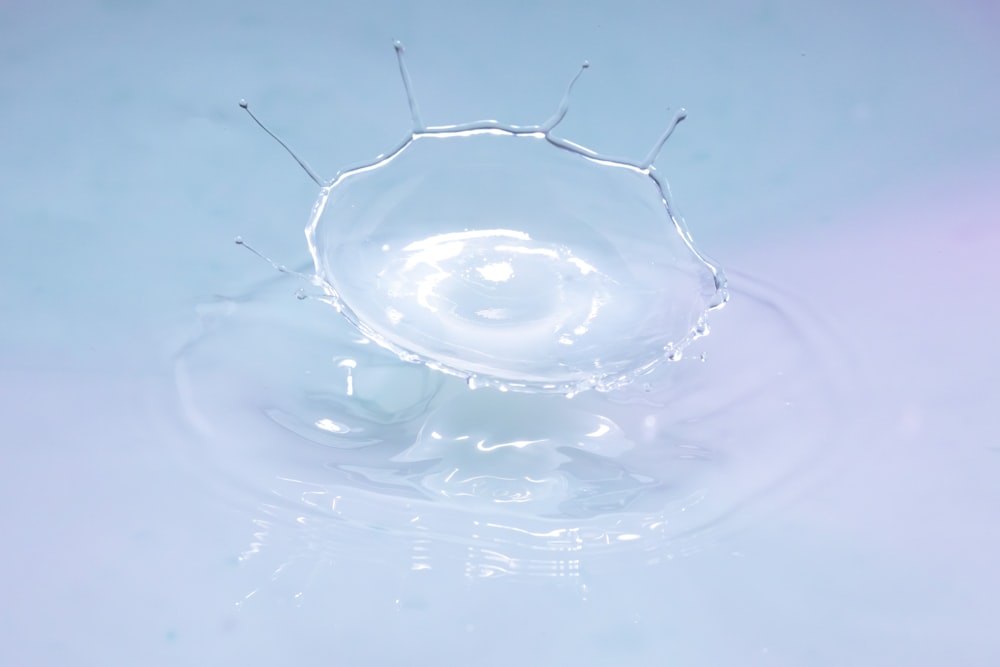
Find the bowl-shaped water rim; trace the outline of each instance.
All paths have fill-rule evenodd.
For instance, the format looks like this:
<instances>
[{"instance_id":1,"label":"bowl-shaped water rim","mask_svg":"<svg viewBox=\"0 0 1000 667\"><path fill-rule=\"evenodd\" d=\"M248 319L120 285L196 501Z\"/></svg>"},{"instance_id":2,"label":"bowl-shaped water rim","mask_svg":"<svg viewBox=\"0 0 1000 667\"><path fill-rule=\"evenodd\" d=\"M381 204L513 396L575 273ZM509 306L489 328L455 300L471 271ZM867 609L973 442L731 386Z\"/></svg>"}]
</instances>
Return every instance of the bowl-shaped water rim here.
<instances>
[{"instance_id":1,"label":"bowl-shaped water rim","mask_svg":"<svg viewBox=\"0 0 1000 667\"><path fill-rule=\"evenodd\" d=\"M573 392L588 388L611 389L627 383L663 361L679 358L686 345L707 332L706 314L727 300L722 273L696 251L684 224L672 209L667 186L651 167L606 158L535 128L511 128L491 123L416 131L393 152L373 163L345 171L321 191L306 231L318 281L328 298L366 336L405 359L467 378L472 385L492 385L511 390Z\"/></svg>"}]
</instances>

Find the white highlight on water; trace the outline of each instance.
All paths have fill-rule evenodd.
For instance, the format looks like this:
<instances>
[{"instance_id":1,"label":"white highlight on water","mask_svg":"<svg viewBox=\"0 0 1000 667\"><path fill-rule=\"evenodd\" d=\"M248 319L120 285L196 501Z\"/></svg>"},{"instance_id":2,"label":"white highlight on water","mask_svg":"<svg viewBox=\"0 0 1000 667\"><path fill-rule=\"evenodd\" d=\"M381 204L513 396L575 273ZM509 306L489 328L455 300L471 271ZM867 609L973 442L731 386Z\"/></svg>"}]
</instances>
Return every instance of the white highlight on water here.
<instances>
[{"instance_id":1,"label":"white highlight on water","mask_svg":"<svg viewBox=\"0 0 1000 667\"><path fill-rule=\"evenodd\" d=\"M369 338L404 359L465 378L470 387L493 386L506 390L573 394L588 388L609 390L621 387L663 362L680 359L686 346L707 333L706 314L726 303L728 296L724 274L695 249L688 229L671 204L669 187L652 165L686 112L679 111L642 161L633 162L605 157L552 134L568 113L571 92L590 63L584 62L569 82L554 114L541 125L514 126L492 120L433 127L422 119L401 43L394 48L413 124L409 136L389 154L325 180L256 117L244 100L239 105L288 152L321 190L305 232L316 272L310 279L324 291L323 297ZM539 146L558 149L539 154Z\"/></svg>"}]
</instances>

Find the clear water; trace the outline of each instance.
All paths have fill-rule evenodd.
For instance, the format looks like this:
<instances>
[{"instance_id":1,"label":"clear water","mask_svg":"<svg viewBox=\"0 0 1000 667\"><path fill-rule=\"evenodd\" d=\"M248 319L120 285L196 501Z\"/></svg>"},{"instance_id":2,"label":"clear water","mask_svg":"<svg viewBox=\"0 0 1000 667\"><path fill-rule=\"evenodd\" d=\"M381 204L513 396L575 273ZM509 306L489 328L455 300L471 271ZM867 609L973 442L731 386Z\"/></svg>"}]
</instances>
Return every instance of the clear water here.
<instances>
[{"instance_id":1,"label":"clear water","mask_svg":"<svg viewBox=\"0 0 1000 667\"><path fill-rule=\"evenodd\" d=\"M996 11L979 3L870 5L544 5L534 14L416 9L407 4L277 7L207 1L195 13L172 5L96 2L54 7L7 2L0 10L0 80L10 93L0 107L0 273L0 356L2 595L7 613L0 627L0 664L65 665L275 664L690 665L995 665L1000 652L993 626L1000 613L997 389L994 300L1000 98L982 82L997 80ZM317 189L252 128L234 102L245 96L323 173L371 158L372 148L393 146L410 120L389 44L406 38L423 118L431 122L491 116L529 124L552 114L552 92L585 57L593 63L559 131L602 154L644 156L676 104L691 113L659 158L700 244L728 270L733 300L712 316L712 333L621 391L538 396L477 389L359 340L347 321L320 300L294 298L301 284L231 246L238 233L291 267L309 266L300 231ZM946 120L927 120L941 100L948 100ZM497 278L504 268L476 265Z\"/></svg>"},{"instance_id":2,"label":"clear water","mask_svg":"<svg viewBox=\"0 0 1000 667\"><path fill-rule=\"evenodd\" d=\"M544 125L516 127L489 121L430 129L422 124L399 42L396 49L414 124L413 133L396 151L325 182L250 111L250 115L322 188L305 233L316 268L309 281L325 289L316 303L296 304L284 279L237 297L202 303L202 329L176 356L182 413L200 433L195 465L223 478L234 477L269 507L275 497L330 524L328 539L336 543L340 519L386 533L406 552L412 541L463 545L470 551L461 569L468 576L568 574L607 552L638 550L656 563L663 547L725 529L726 520L792 481L801 483L840 432L835 415L849 411L845 388L851 381L823 363L836 345L802 306L795 315L774 294L743 277L745 305L724 325L733 329L681 367L685 345L708 334L707 313L728 301L725 277L692 246L690 233L672 211L668 186L650 165L684 114L678 114L643 163L611 160L552 136L569 107L569 90L554 117ZM303 279L307 275L278 267L282 274ZM433 567L422 557L413 569ZM345 316L340 322L323 305Z\"/></svg>"},{"instance_id":3,"label":"clear water","mask_svg":"<svg viewBox=\"0 0 1000 667\"><path fill-rule=\"evenodd\" d=\"M372 162L342 172L326 183L241 101L251 118L286 150L321 189L305 231L316 271L310 280L323 289L324 298L370 340L409 361L464 378L470 387L494 386L506 391L576 393L586 389L615 390L667 360L680 360L687 345L708 332L707 313L724 305L728 298L723 273L698 252L682 219L674 211L668 184L652 164L686 112L679 112L642 161L611 159L554 135L568 111L571 89L590 64L584 64L567 89L556 113L546 123L519 127L490 120L434 127L422 122L400 42L395 47L412 117L411 133L398 148Z\"/></svg>"}]
</instances>

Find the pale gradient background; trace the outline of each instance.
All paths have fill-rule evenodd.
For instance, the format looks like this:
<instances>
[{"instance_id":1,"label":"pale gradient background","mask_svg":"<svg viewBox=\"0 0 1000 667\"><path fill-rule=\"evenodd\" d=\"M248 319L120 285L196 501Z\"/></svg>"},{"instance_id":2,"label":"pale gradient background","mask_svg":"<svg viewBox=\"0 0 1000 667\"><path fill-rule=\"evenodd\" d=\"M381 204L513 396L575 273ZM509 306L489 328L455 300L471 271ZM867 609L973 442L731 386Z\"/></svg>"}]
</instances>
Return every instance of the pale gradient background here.
<instances>
[{"instance_id":1,"label":"pale gradient background","mask_svg":"<svg viewBox=\"0 0 1000 667\"><path fill-rule=\"evenodd\" d=\"M0 664L9 665L507 665L996 665L1000 660L1000 433L995 291L1000 235L1000 13L990 1L932 2L367 2L8 2L0 5L0 483ZM587 595L547 581L472 584L444 567L416 582L399 566L319 565L301 600L279 588L238 609L235 603L269 574L232 566L253 535L252 518L219 503L176 451L162 406L171 405L170 351L192 322L194 304L209 295L243 290L267 269L231 245L238 233L290 265L307 259L301 231L316 189L236 108L243 96L324 175L396 145L409 125L391 45L404 39L425 121L442 124L491 117L522 124L545 120L581 59L592 62L560 134L607 154L641 157L679 105L690 114L658 161L700 246L724 265L803 297L831 325L858 404L828 475L792 504L654 572L611 566L588 582Z\"/></svg>"}]
</instances>

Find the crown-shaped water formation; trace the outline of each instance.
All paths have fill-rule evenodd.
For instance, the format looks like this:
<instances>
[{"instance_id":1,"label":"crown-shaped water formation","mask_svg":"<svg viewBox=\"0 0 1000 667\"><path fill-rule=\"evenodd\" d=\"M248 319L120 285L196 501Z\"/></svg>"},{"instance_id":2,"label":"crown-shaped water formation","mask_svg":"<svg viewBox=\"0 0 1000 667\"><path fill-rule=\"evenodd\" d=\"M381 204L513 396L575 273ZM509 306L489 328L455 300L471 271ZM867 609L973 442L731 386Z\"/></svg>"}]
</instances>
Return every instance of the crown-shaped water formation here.
<instances>
[{"instance_id":1,"label":"crown-shaped water formation","mask_svg":"<svg viewBox=\"0 0 1000 667\"><path fill-rule=\"evenodd\" d=\"M642 161L610 159L552 134L567 113L572 88L589 64L585 62L569 84L555 114L541 125L513 126L490 120L450 126L428 126L422 121L400 43L395 50L413 122L409 134L398 147L370 163L343 171L325 182L241 102L252 118L290 153L321 189L305 231L315 270L310 280L322 289L321 296L370 339L405 360L465 378L471 387L492 386L511 391L575 393L589 388L612 391L668 360L679 360L688 345L708 332L706 316L728 300L723 273L696 250L685 224L672 205L669 186L652 166L665 142L686 114L679 111Z\"/></svg>"}]
</instances>

